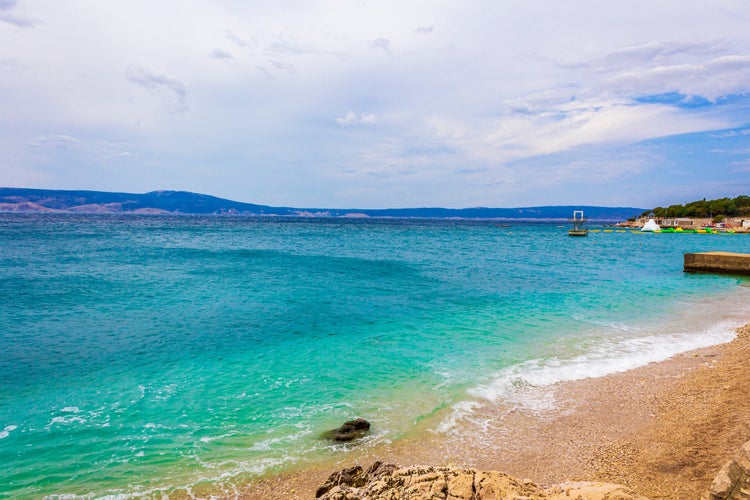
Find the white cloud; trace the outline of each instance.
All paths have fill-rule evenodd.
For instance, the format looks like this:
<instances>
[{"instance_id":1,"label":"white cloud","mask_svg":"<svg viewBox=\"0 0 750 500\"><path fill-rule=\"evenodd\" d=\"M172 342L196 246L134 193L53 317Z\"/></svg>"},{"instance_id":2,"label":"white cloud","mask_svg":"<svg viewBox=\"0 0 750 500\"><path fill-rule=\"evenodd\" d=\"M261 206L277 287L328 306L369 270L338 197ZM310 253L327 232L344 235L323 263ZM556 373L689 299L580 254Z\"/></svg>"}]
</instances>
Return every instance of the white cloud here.
<instances>
[{"instance_id":1,"label":"white cloud","mask_svg":"<svg viewBox=\"0 0 750 500\"><path fill-rule=\"evenodd\" d=\"M722 96L745 93L750 90L746 82L750 81L750 55L731 54L700 61L694 63L666 64L646 69L638 69L613 75L602 82L602 87L629 95L643 95L670 92L679 92L684 94L701 96L713 101Z\"/></svg>"},{"instance_id":2,"label":"white cloud","mask_svg":"<svg viewBox=\"0 0 750 500\"><path fill-rule=\"evenodd\" d=\"M248 48L257 45L257 41L253 39L249 40L236 34L230 30L226 30L224 34L225 38L239 47L244 48Z\"/></svg>"},{"instance_id":3,"label":"white cloud","mask_svg":"<svg viewBox=\"0 0 750 500\"><path fill-rule=\"evenodd\" d=\"M230 60L234 58L231 53L222 49L216 48L210 52L209 57L213 59L222 60Z\"/></svg>"},{"instance_id":4,"label":"white cloud","mask_svg":"<svg viewBox=\"0 0 750 500\"><path fill-rule=\"evenodd\" d=\"M743 129L741 130L731 130L714 133L710 134L711 137L718 138L723 138L750 135L750 129Z\"/></svg>"},{"instance_id":5,"label":"white cloud","mask_svg":"<svg viewBox=\"0 0 750 500\"><path fill-rule=\"evenodd\" d=\"M80 143L79 139L66 134L54 134L48 135L41 136L30 142L28 145L32 147L43 148L50 147L57 148L66 147L73 144Z\"/></svg>"},{"instance_id":6,"label":"white cloud","mask_svg":"<svg viewBox=\"0 0 750 500\"><path fill-rule=\"evenodd\" d=\"M706 2L592 2L587 0L508 2L482 0L462 5L433 1L359 3L324 0L317 2L217 2L183 1L104 3L63 0L0 0L0 147L0 179L11 156L16 169L37 169L42 145L62 156L64 139L52 140L57 130L81 141L64 146L77 152L75 171L65 161L51 162L43 173L49 187L57 179L127 183L113 190L147 191L157 185L199 190L212 186L212 194L256 202L320 206L332 201L352 207L368 189L371 205L399 205L407 195L416 204L495 205L516 200L520 205L547 188L544 179L555 178L562 193L566 169L602 184L616 177L622 187L626 178L601 174L596 166L609 150L639 161L615 162L632 183L660 163L659 155L640 154L645 142L691 133L711 133L713 140L748 141L739 129L748 123L750 84L750 4L740 0ZM127 175L104 178L86 170L105 157L131 162ZM648 98L661 93L685 98L674 102ZM96 144L127 144L104 152Z\"/></svg>"},{"instance_id":7,"label":"white cloud","mask_svg":"<svg viewBox=\"0 0 750 500\"><path fill-rule=\"evenodd\" d=\"M143 68L134 67L128 69L125 74L126 79L144 88L159 97L165 109L171 113L183 112L188 109L187 100L187 87L181 82L173 78L162 75L155 74L150 71Z\"/></svg>"},{"instance_id":8,"label":"white cloud","mask_svg":"<svg viewBox=\"0 0 750 500\"><path fill-rule=\"evenodd\" d=\"M376 115L369 113L360 113L358 114L350 110L347 114L342 117L336 118L336 122L340 124L345 126L359 124L372 124L376 123L377 119Z\"/></svg>"},{"instance_id":9,"label":"white cloud","mask_svg":"<svg viewBox=\"0 0 750 500\"><path fill-rule=\"evenodd\" d=\"M135 155L128 143L114 143L104 141L106 142L99 143L93 146L98 150L98 158L106 162L121 161L133 158Z\"/></svg>"},{"instance_id":10,"label":"white cloud","mask_svg":"<svg viewBox=\"0 0 750 500\"><path fill-rule=\"evenodd\" d=\"M19 28L35 28L40 22L23 13L23 8L18 6L18 0L0 0L0 21Z\"/></svg>"},{"instance_id":11,"label":"white cloud","mask_svg":"<svg viewBox=\"0 0 750 500\"><path fill-rule=\"evenodd\" d=\"M617 71L622 71L626 68L646 68L660 65L666 62L676 63L692 60L696 58L703 59L719 56L728 49L728 45L716 41L700 43L689 41L651 41L640 45L623 47L602 53L586 60L577 60L573 62L561 63L562 67L579 70L589 70L599 73Z\"/></svg>"},{"instance_id":12,"label":"white cloud","mask_svg":"<svg viewBox=\"0 0 750 500\"><path fill-rule=\"evenodd\" d=\"M433 25L428 25L430 26L420 26L415 29L415 34L424 35L432 33L435 29Z\"/></svg>"},{"instance_id":13,"label":"white cloud","mask_svg":"<svg viewBox=\"0 0 750 500\"><path fill-rule=\"evenodd\" d=\"M372 48L381 50L387 54L392 54L393 50L391 42L387 38L380 37L370 42L370 45Z\"/></svg>"}]
</instances>

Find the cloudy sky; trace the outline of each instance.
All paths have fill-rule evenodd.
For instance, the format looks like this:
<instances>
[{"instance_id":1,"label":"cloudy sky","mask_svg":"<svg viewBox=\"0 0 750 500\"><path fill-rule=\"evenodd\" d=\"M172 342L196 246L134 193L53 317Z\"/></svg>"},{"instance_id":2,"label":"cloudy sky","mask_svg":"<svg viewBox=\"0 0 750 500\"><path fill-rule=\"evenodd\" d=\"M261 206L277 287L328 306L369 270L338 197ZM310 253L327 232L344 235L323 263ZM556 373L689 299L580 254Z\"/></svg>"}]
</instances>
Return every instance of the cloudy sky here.
<instances>
[{"instance_id":1,"label":"cloudy sky","mask_svg":"<svg viewBox=\"0 0 750 500\"><path fill-rule=\"evenodd\" d=\"M397 0L211 0L0 0L0 186L143 192L161 189L194 191L245 202L303 207L360 208L439 206L622 205L646 207L750 193L750 1L746 0Z\"/></svg>"}]
</instances>

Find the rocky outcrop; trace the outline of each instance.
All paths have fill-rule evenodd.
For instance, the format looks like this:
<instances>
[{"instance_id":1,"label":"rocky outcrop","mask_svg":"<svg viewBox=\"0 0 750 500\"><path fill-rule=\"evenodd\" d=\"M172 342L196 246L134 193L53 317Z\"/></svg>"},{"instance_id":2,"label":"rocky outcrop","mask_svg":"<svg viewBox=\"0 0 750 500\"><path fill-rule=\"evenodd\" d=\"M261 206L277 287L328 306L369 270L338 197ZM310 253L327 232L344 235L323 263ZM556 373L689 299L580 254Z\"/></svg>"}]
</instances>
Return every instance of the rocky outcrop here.
<instances>
[{"instance_id":1,"label":"rocky outcrop","mask_svg":"<svg viewBox=\"0 0 750 500\"><path fill-rule=\"evenodd\" d=\"M324 438L342 442L351 441L357 438L364 436L370 428L370 423L366 420L362 418L357 418L357 419L345 422L341 427L322 433Z\"/></svg>"},{"instance_id":2,"label":"rocky outcrop","mask_svg":"<svg viewBox=\"0 0 750 500\"><path fill-rule=\"evenodd\" d=\"M376 462L367 470L357 466L339 471L331 475L323 486L318 489L315 497L324 500L493 500L500 499L533 500L648 500L622 486L605 483L580 482L563 484L545 490L527 480L520 481L504 473L448 467L414 467L400 468L395 465Z\"/></svg>"},{"instance_id":3,"label":"rocky outcrop","mask_svg":"<svg viewBox=\"0 0 750 500\"><path fill-rule=\"evenodd\" d=\"M721 469L711 485L707 498L710 500L746 500L750 499L750 440L742 446L739 458L727 462Z\"/></svg>"}]
</instances>

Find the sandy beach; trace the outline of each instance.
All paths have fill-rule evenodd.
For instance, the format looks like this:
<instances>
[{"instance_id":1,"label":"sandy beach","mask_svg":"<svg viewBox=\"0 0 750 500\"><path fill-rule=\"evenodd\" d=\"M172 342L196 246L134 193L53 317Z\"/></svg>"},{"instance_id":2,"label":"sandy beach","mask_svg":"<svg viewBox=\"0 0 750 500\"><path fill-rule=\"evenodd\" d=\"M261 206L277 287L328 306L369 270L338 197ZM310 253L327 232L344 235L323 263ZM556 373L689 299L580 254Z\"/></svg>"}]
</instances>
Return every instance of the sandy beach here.
<instances>
[{"instance_id":1,"label":"sandy beach","mask_svg":"<svg viewBox=\"0 0 750 500\"><path fill-rule=\"evenodd\" d=\"M568 480L599 480L623 484L650 498L688 499L703 496L721 466L736 454L742 444L750 438L750 397L750 324L738 329L737 338L730 343L681 354L668 360L606 377L561 383L549 387L534 389L546 404L543 408L520 408L499 403L480 408L447 433L419 432L393 444L347 454L345 458L283 475L263 478L246 485L237 493L244 499L310 499L315 497L315 490L335 470L357 464L365 466L376 460L399 464L449 465L499 471L546 486Z\"/></svg>"}]
</instances>

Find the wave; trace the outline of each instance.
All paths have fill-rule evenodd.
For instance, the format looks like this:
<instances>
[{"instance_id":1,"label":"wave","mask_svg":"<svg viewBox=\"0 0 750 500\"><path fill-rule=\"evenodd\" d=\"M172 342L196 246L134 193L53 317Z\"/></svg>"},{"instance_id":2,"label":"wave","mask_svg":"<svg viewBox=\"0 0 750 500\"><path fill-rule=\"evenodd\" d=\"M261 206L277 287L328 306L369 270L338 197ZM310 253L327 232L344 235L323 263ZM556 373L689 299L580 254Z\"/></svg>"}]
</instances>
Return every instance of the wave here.
<instances>
[{"instance_id":1,"label":"wave","mask_svg":"<svg viewBox=\"0 0 750 500\"><path fill-rule=\"evenodd\" d=\"M0 431L0 439L2 439L8 437L12 431L16 430L18 427L14 425L10 425L5 427L3 431Z\"/></svg>"},{"instance_id":2,"label":"wave","mask_svg":"<svg viewBox=\"0 0 750 500\"><path fill-rule=\"evenodd\" d=\"M553 354L547 357L539 357L506 367L493 374L485 381L467 390L467 398L454 404L450 412L437 427L437 432L445 433L456 427L463 419L470 418L476 410L489 404L502 403L511 408L537 413L542 413L555 408L556 402L552 393L540 389L562 382L596 378L627 371L656 362L663 361L682 353L729 342L736 336L735 329L750 321L746 314L734 309L732 305L706 302L694 305L693 313L679 318L672 318L662 323L649 326L601 325L602 329L584 339L570 339L573 343L578 342L580 347L568 344L561 349L571 354L561 356ZM716 313L710 317L704 314L707 309Z\"/></svg>"}]
</instances>

